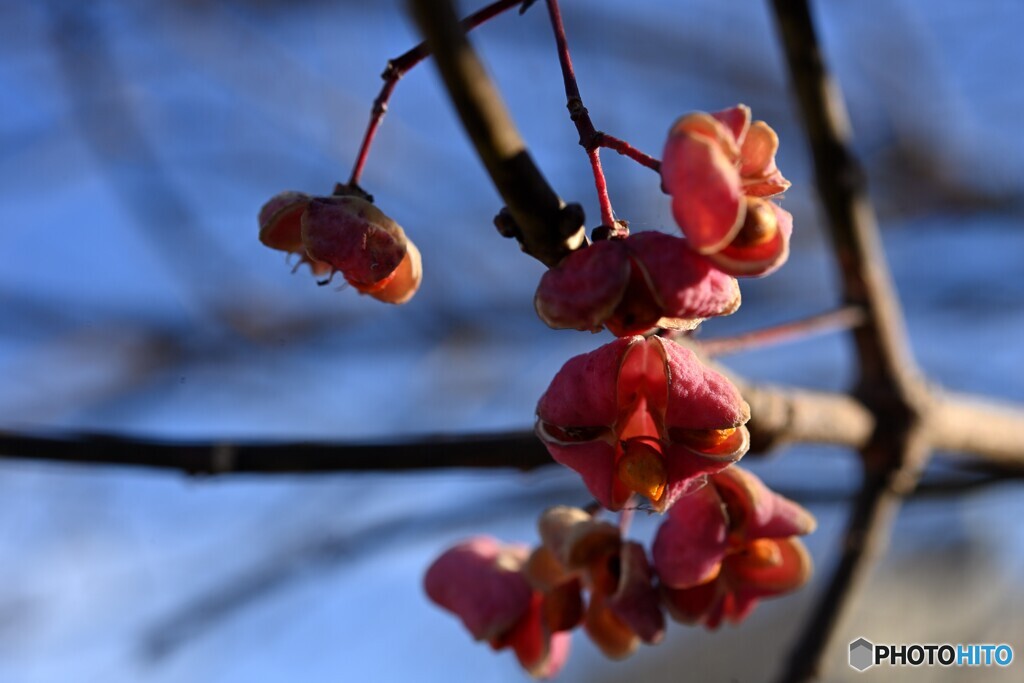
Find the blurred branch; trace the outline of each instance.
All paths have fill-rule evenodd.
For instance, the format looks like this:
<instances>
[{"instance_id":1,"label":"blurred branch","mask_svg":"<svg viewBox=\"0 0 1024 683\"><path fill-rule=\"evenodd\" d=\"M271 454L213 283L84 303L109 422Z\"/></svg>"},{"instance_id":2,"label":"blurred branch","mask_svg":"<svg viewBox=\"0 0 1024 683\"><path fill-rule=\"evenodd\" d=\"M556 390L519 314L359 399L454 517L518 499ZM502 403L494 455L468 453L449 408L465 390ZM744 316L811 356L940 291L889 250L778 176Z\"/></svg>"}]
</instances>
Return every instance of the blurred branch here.
<instances>
[{"instance_id":1,"label":"blurred branch","mask_svg":"<svg viewBox=\"0 0 1024 683\"><path fill-rule=\"evenodd\" d=\"M791 322L763 328L734 336L699 340L695 342L703 353L709 356L727 355L767 346L806 338L811 336L839 330L853 329L864 322L863 310L855 306L847 306L842 308Z\"/></svg>"},{"instance_id":2,"label":"blurred branch","mask_svg":"<svg viewBox=\"0 0 1024 683\"><path fill-rule=\"evenodd\" d=\"M378 558L381 553L411 539L418 541L463 526L469 527L520 514L525 510L541 508L572 495L565 485L521 487L488 499L486 505L470 499L475 514L467 515L464 505L451 506L446 511L423 515L395 514L362 527L340 531L325 531L319 527L315 535L275 548L262 560L233 574L204 591L146 629L142 639L140 655L147 661L156 662L172 655L186 645L249 608L301 582L317 578L325 572L354 569L363 560Z\"/></svg>"},{"instance_id":3,"label":"blurred branch","mask_svg":"<svg viewBox=\"0 0 1024 683\"><path fill-rule=\"evenodd\" d=\"M865 476L849 519L837 567L794 646L780 680L795 683L819 678L828 650L864 587L868 572L882 552L902 496L914 489L936 443L927 428L932 401L911 353L897 295L890 276L875 217L866 188L866 178L850 147L851 131L841 91L828 72L816 32L808 0L773 0L772 6L813 157L816 179L840 272L844 303L862 309L865 321L851 330L860 370L854 394L874 418L875 428L869 442L860 450Z\"/></svg>"},{"instance_id":4,"label":"blurred branch","mask_svg":"<svg viewBox=\"0 0 1024 683\"><path fill-rule=\"evenodd\" d=\"M70 106L82 138L94 156L141 235L150 241L154 253L192 298L196 310L206 318L248 336L259 333L262 317L240 308L237 301L266 301L266 291L256 295L257 285L202 227L201 220L164 169L158 151L150 142L138 118L137 110L107 40L107 28L96 16L97 8L89 3L62 2L53 0L44 6L49 11L51 40L64 81Z\"/></svg>"},{"instance_id":5,"label":"blurred branch","mask_svg":"<svg viewBox=\"0 0 1024 683\"><path fill-rule=\"evenodd\" d=\"M929 438L936 448L956 454L969 454L991 464L1004 466L1008 470L1024 471L1024 460L1021 453L1024 448L1024 412L1019 407L961 394L936 392L936 401L933 409L928 415L927 429Z\"/></svg>"},{"instance_id":6,"label":"blurred branch","mask_svg":"<svg viewBox=\"0 0 1024 683\"><path fill-rule=\"evenodd\" d=\"M541 442L529 431L488 434L435 435L383 443L305 442L280 443L212 441L187 443L100 433L49 435L0 431L0 458L25 459L68 463L150 467L201 475L342 472L389 472L454 468L486 469L499 468L530 470L553 463ZM877 430L876 418L867 407L846 394L755 384L735 379L751 408L751 453L763 453L788 444L829 444L861 449L869 446ZM958 460L977 469L998 473L1024 472L1024 408L983 404L970 397L952 396L939 400L935 414L943 423L928 433L928 444L935 449L960 453ZM978 419L986 425L979 434Z\"/></svg>"}]
</instances>

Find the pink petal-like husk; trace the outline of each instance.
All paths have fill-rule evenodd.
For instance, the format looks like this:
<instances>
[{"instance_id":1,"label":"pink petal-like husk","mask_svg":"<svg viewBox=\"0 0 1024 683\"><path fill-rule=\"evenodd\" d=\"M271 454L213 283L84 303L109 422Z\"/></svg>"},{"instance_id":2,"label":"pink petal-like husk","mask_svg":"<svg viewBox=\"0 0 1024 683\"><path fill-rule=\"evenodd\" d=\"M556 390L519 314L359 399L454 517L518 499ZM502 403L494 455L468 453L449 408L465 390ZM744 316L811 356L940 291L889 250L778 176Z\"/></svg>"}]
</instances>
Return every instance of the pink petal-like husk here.
<instances>
[{"instance_id":1,"label":"pink petal-like husk","mask_svg":"<svg viewBox=\"0 0 1024 683\"><path fill-rule=\"evenodd\" d=\"M763 177L775 171L775 157L779 144L779 139L774 130L763 121L756 121L750 126L746 136L742 143L740 154L740 175L745 178L752 177Z\"/></svg>"},{"instance_id":2,"label":"pink petal-like husk","mask_svg":"<svg viewBox=\"0 0 1024 683\"><path fill-rule=\"evenodd\" d=\"M435 560L425 575L424 584L427 595L438 605L458 616L476 640L498 638L514 626L529 608L533 591L519 570L529 551L525 547L504 546L492 538L482 536L470 539L451 548Z\"/></svg>"},{"instance_id":3,"label":"pink petal-like husk","mask_svg":"<svg viewBox=\"0 0 1024 683\"><path fill-rule=\"evenodd\" d=\"M638 263L647 276L658 301L662 304L662 315L669 318L696 319L732 314L739 307L741 300L739 286L735 279L715 268L705 259L690 249L686 240L659 232L644 232L631 236L626 242L636 255Z\"/></svg>"},{"instance_id":4,"label":"pink petal-like husk","mask_svg":"<svg viewBox=\"0 0 1024 683\"><path fill-rule=\"evenodd\" d=\"M809 554L802 542L795 538L784 538L759 541L775 544L781 558L777 564L767 565L753 560L741 553L727 556L723 564L723 573L727 574L729 584L735 591L742 591L745 595L758 598L775 596L795 590L804 585L810 577L813 570L813 564Z\"/></svg>"},{"instance_id":5,"label":"pink petal-like husk","mask_svg":"<svg viewBox=\"0 0 1024 683\"><path fill-rule=\"evenodd\" d=\"M681 135L690 135L704 138L720 149L725 156L732 162L738 159L740 146L734 132L729 126L714 115L703 112L691 112L681 117L674 123L669 132L669 137Z\"/></svg>"},{"instance_id":6,"label":"pink petal-like husk","mask_svg":"<svg viewBox=\"0 0 1024 683\"><path fill-rule=\"evenodd\" d=\"M729 606L728 613L724 615L727 620L735 625L740 623L748 617L753 612L759 601L757 597L741 590L731 593L732 600Z\"/></svg>"},{"instance_id":7,"label":"pink petal-like husk","mask_svg":"<svg viewBox=\"0 0 1024 683\"><path fill-rule=\"evenodd\" d=\"M558 674L564 666L569 656L572 634L568 632L557 632L552 635L548 647L547 657L544 661L529 672L531 676L541 679L552 678Z\"/></svg>"},{"instance_id":8,"label":"pink petal-like husk","mask_svg":"<svg viewBox=\"0 0 1024 683\"><path fill-rule=\"evenodd\" d=\"M391 276L406 256L407 241L401 227L372 204L360 198L352 196L333 196L312 199L302 218L302 241L310 258L328 263L340 271L351 284L358 287L369 287Z\"/></svg>"},{"instance_id":9,"label":"pink petal-like husk","mask_svg":"<svg viewBox=\"0 0 1024 683\"><path fill-rule=\"evenodd\" d=\"M526 614L518 622L507 640L507 644L511 646L523 668L534 678L548 678L556 674L563 666L568 656L570 633L551 633L545 624L542 596L538 593L533 596Z\"/></svg>"},{"instance_id":10,"label":"pink petal-like husk","mask_svg":"<svg viewBox=\"0 0 1024 683\"><path fill-rule=\"evenodd\" d=\"M707 257L721 270L731 275L741 277L759 277L771 274L783 265L788 258L790 237L792 232L793 218L789 212L774 204L770 203L776 215L778 228L772 239L762 244L746 247L741 247L730 244L720 251Z\"/></svg>"},{"instance_id":11,"label":"pink petal-like husk","mask_svg":"<svg viewBox=\"0 0 1024 683\"><path fill-rule=\"evenodd\" d=\"M654 565L663 584L674 589L687 588L709 582L717 576L728 545L728 520L722 500L712 486L706 486L679 499L669 511L667 518L658 530L652 549Z\"/></svg>"},{"instance_id":12,"label":"pink petal-like husk","mask_svg":"<svg viewBox=\"0 0 1024 683\"><path fill-rule=\"evenodd\" d=\"M588 490L601 505L610 510L620 510L623 504L615 501L613 494L613 483L616 477L615 456L615 447L603 441L595 441L569 445L561 445L544 441L549 453L555 461L579 473Z\"/></svg>"},{"instance_id":13,"label":"pink petal-like husk","mask_svg":"<svg viewBox=\"0 0 1024 683\"><path fill-rule=\"evenodd\" d=\"M564 506L556 506L545 511L541 516L538 525L542 542L567 569L576 570L584 568L598 558L618 551L621 544L621 532L615 524L595 519L592 515L579 508Z\"/></svg>"},{"instance_id":14,"label":"pink petal-like husk","mask_svg":"<svg viewBox=\"0 0 1024 683\"><path fill-rule=\"evenodd\" d=\"M607 595L595 591L591 596L584 619L584 628L590 638L599 648L605 656L614 659L622 659L632 654L638 647L640 639L630 626L620 619L607 605Z\"/></svg>"},{"instance_id":15,"label":"pink petal-like husk","mask_svg":"<svg viewBox=\"0 0 1024 683\"><path fill-rule=\"evenodd\" d=\"M788 190L791 185L789 181L782 176L781 172L776 169L766 176L758 177L743 178L741 183L743 192L746 196L766 198L775 196Z\"/></svg>"},{"instance_id":16,"label":"pink petal-like husk","mask_svg":"<svg viewBox=\"0 0 1024 683\"><path fill-rule=\"evenodd\" d=\"M704 485L708 476L714 475L725 470L744 456L749 448L749 433L745 426L741 426L727 443L713 452L698 450L684 443L668 443L665 448L667 471L666 493L656 507L660 511L670 508L680 496L684 496Z\"/></svg>"},{"instance_id":17,"label":"pink petal-like husk","mask_svg":"<svg viewBox=\"0 0 1024 683\"><path fill-rule=\"evenodd\" d=\"M639 636L642 641L649 644L656 644L663 638L665 626L665 619L660 607L659 595L653 584L653 576L643 546L634 542L624 542L620 552L620 580L617 592L606 600L607 608Z\"/></svg>"},{"instance_id":18,"label":"pink petal-like husk","mask_svg":"<svg viewBox=\"0 0 1024 683\"><path fill-rule=\"evenodd\" d=\"M541 421L562 427L611 427L617 418L617 383L620 365L624 354L636 338L622 338L595 350L572 358L563 365L538 403L537 414Z\"/></svg>"},{"instance_id":19,"label":"pink petal-like husk","mask_svg":"<svg viewBox=\"0 0 1024 683\"><path fill-rule=\"evenodd\" d=\"M685 133L670 136L665 148L661 173L663 186L672 197L673 216L694 249L700 253L713 253L729 243L741 227L745 212L739 173L717 144L704 137Z\"/></svg>"},{"instance_id":20,"label":"pink petal-like husk","mask_svg":"<svg viewBox=\"0 0 1024 683\"><path fill-rule=\"evenodd\" d=\"M717 579L690 588L680 589L662 588L662 600L669 614L675 621L686 624L699 624L716 606L721 604L724 588L721 580Z\"/></svg>"},{"instance_id":21,"label":"pink petal-like husk","mask_svg":"<svg viewBox=\"0 0 1024 683\"><path fill-rule=\"evenodd\" d=\"M743 538L751 540L762 538L781 538L812 533L816 527L816 520L808 511L798 504L772 491L754 474L737 466L729 468L714 476L711 482L721 493L730 506L738 505L741 509L734 512L730 509L731 516L742 526L732 530Z\"/></svg>"},{"instance_id":22,"label":"pink petal-like husk","mask_svg":"<svg viewBox=\"0 0 1024 683\"><path fill-rule=\"evenodd\" d=\"M618 306L629 283L631 267L624 240L605 240L571 253L556 267L549 270L542 276L534 300L535 308L540 318L551 328L599 331Z\"/></svg>"},{"instance_id":23,"label":"pink petal-like husk","mask_svg":"<svg viewBox=\"0 0 1024 683\"><path fill-rule=\"evenodd\" d=\"M570 631L578 626L582 621L585 609L582 592L582 584L579 577L573 576L543 593L544 602L543 606L545 626L551 634L563 631Z\"/></svg>"},{"instance_id":24,"label":"pink petal-like husk","mask_svg":"<svg viewBox=\"0 0 1024 683\"><path fill-rule=\"evenodd\" d=\"M664 414L669 392L666 375L665 353L659 338L645 339L641 337L633 337L628 340L629 344L622 358L617 379L618 437L623 439L637 435L625 432L625 419L634 409L641 399L645 399L647 412L659 417Z\"/></svg>"},{"instance_id":25,"label":"pink petal-like husk","mask_svg":"<svg viewBox=\"0 0 1024 683\"><path fill-rule=\"evenodd\" d=\"M739 104L731 108L712 113L712 117L723 124L732 134L737 144L745 144L746 136L750 127L751 115L751 110L747 105Z\"/></svg>"},{"instance_id":26,"label":"pink petal-like husk","mask_svg":"<svg viewBox=\"0 0 1024 683\"><path fill-rule=\"evenodd\" d=\"M419 250L412 241L407 239L405 256L390 277L368 288L359 288L361 292L383 302L398 305L408 302L417 292L422 280L422 260Z\"/></svg>"},{"instance_id":27,"label":"pink petal-like husk","mask_svg":"<svg viewBox=\"0 0 1024 683\"><path fill-rule=\"evenodd\" d=\"M309 195L294 191L286 191L276 195L263 205L259 213L260 234L259 239L265 245L271 248L292 253L304 253L301 236L301 217L311 199Z\"/></svg>"},{"instance_id":28,"label":"pink petal-like husk","mask_svg":"<svg viewBox=\"0 0 1024 683\"><path fill-rule=\"evenodd\" d=\"M743 425L749 418L749 407L736 388L727 378L703 365L692 351L670 340L659 338L654 338L664 348L668 373L669 394L665 415L665 424L668 429L676 428L692 430L722 429Z\"/></svg>"},{"instance_id":29,"label":"pink petal-like husk","mask_svg":"<svg viewBox=\"0 0 1024 683\"><path fill-rule=\"evenodd\" d=\"M707 476L715 473L728 466L732 461L721 461L694 454L692 450L679 445L669 444L664 447L666 471L666 480L665 491L660 499L652 503L652 507L656 512L663 513L672 508L678 500L705 486Z\"/></svg>"}]
</instances>

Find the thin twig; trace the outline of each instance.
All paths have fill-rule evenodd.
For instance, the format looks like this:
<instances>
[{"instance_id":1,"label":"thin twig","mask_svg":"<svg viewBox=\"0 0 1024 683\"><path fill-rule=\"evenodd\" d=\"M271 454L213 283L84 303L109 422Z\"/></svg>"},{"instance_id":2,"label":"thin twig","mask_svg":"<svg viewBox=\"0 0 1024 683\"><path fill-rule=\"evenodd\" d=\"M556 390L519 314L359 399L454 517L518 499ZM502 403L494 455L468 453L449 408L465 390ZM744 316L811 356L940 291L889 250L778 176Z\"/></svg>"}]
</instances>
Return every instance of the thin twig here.
<instances>
[{"instance_id":1,"label":"thin twig","mask_svg":"<svg viewBox=\"0 0 1024 683\"><path fill-rule=\"evenodd\" d=\"M661 161L656 158L637 149L627 142L603 132L597 132L598 139L597 143L601 146L612 150L635 161L641 165L660 173L661 167Z\"/></svg>"},{"instance_id":2,"label":"thin twig","mask_svg":"<svg viewBox=\"0 0 1024 683\"><path fill-rule=\"evenodd\" d=\"M863 311L854 305L801 319L733 336L698 341L701 350L705 355L717 357L792 341L800 340L816 335L842 330L852 329L864 321Z\"/></svg>"},{"instance_id":3,"label":"thin twig","mask_svg":"<svg viewBox=\"0 0 1024 683\"><path fill-rule=\"evenodd\" d=\"M595 187L600 209L602 225L611 228L615 228L616 224L608 190L606 181L600 159L599 149L595 148L586 152L590 161L595 183Z\"/></svg>"},{"instance_id":4,"label":"thin twig","mask_svg":"<svg viewBox=\"0 0 1024 683\"><path fill-rule=\"evenodd\" d=\"M372 142L388 108L389 101L400 79L410 70L430 56L430 49L426 42L422 42L396 58L390 60L381 76L384 83L372 107L369 123L351 173L348 185L357 187L367 160ZM493 18L514 7L523 5L523 0L497 0L465 18L461 23L464 31L469 32Z\"/></svg>"},{"instance_id":5,"label":"thin twig","mask_svg":"<svg viewBox=\"0 0 1024 683\"><path fill-rule=\"evenodd\" d=\"M558 0L547 0L547 4L556 42L570 117L576 127L580 137L580 144L585 149L593 172L603 226L610 228L617 228L600 159L600 134L596 130L582 99L574 71Z\"/></svg>"},{"instance_id":6,"label":"thin twig","mask_svg":"<svg viewBox=\"0 0 1024 683\"><path fill-rule=\"evenodd\" d=\"M51 38L57 67L63 77L68 97L69 117L79 128L81 137L131 218L130 224L153 245L153 251L184 292L192 297L185 300L205 319L246 335L256 332L237 305L239 301L260 300L262 296L242 297L240 292L255 293L259 285L206 230L161 163L160 155L146 135L146 128L138 119L135 102L129 94L134 86L122 82L116 58L109 43L110 27L103 22L98 8L90 3L49 2L42 5L49 13ZM224 272L232 272L232 278L223 278Z\"/></svg>"}]
</instances>

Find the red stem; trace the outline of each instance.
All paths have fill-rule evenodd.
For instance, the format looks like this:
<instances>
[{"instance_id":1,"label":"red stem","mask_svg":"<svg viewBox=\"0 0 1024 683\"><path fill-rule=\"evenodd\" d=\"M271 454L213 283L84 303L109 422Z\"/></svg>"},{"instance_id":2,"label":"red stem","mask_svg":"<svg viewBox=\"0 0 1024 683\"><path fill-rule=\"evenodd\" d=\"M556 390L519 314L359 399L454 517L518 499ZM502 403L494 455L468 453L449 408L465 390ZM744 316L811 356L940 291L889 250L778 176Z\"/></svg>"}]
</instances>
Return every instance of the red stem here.
<instances>
[{"instance_id":1,"label":"red stem","mask_svg":"<svg viewBox=\"0 0 1024 683\"><path fill-rule=\"evenodd\" d=\"M620 512L619 523L620 535L625 538L629 531L634 515L636 507L626 507Z\"/></svg>"},{"instance_id":2,"label":"red stem","mask_svg":"<svg viewBox=\"0 0 1024 683\"><path fill-rule=\"evenodd\" d=\"M416 46L395 59L389 61L383 74L384 84L373 104L369 123L366 131L349 180L349 185L357 186L367 160L373 140L388 108L388 102L399 80L411 69L430 56L431 52L425 41ZM462 26L465 31L470 31L509 9L521 5L524 0L497 0L465 18L462 22Z\"/></svg>"},{"instance_id":3,"label":"red stem","mask_svg":"<svg viewBox=\"0 0 1024 683\"><path fill-rule=\"evenodd\" d=\"M567 108L580 136L580 143L586 151L593 171L603 225L614 229L621 234L627 234L616 225L604 175L599 156L600 140L602 136L596 129L582 100L573 67L559 5L557 0L546 0L555 36L567 100Z\"/></svg>"},{"instance_id":4,"label":"red stem","mask_svg":"<svg viewBox=\"0 0 1024 683\"><path fill-rule=\"evenodd\" d=\"M632 145L625 141L602 132L598 134L598 144L602 147L614 150L620 154L627 157L648 168L660 173L661 167L661 163L658 159L636 149Z\"/></svg>"},{"instance_id":5,"label":"red stem","mask_svg":"<svg viewBox=\"0 0 1024 683\"><path fill-rule=\"evenodd\" d=\"M599 148L595 147L587 152L591 164L595 182L595 186L599 202L602 224L612 228L617 228L609 195L606 181L601 164L599 154ZM616 232L621 232L621 230L616 230Z\"/></svg>"}]
</instances>

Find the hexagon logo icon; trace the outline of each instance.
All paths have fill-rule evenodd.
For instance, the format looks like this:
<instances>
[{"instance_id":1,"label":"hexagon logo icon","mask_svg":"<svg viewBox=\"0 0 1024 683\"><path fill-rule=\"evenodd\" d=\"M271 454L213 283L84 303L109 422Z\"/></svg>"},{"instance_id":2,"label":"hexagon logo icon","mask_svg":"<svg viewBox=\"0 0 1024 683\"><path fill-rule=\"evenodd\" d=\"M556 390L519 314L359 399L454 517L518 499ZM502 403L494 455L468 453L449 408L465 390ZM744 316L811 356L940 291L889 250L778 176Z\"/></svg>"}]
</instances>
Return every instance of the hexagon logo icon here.
<instances>
[{"instance_id":1,"label":"hexagon logo icon","mask_svg":"<svg viewBox=\"0 0 1024 683\"><path fill-rule=\"evenodd\" d=\"M873 651L874 647L871 642L862 637L851 642L849 648L849 665L858 671L862 672L874 665Z\"/></svg>"}]
</instances>

